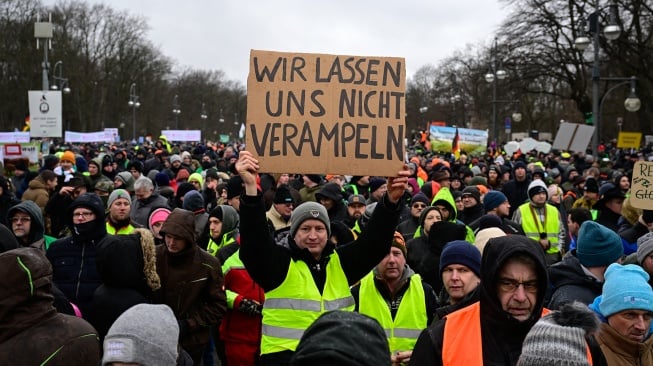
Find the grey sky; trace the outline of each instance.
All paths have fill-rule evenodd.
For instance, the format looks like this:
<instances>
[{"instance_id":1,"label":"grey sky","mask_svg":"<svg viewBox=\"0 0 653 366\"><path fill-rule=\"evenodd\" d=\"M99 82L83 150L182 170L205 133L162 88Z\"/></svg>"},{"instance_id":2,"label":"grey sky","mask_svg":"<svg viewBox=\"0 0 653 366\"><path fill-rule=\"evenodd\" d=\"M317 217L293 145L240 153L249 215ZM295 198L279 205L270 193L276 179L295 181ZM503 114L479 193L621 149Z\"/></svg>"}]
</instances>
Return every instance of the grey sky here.
<instances>
[{"instance_id":1,"label":"grey sky","mask_svg":"<svg viewBox=\"0 0 653 366\"><path fill-rule=\"evenodd\" d=\"M246 84L250 49L358 55L406 57L407 75L411 78L416 70L427 64L433 64L470 44L491 41L494 32L505 15L505 10L497 0L426 1L422 0L389 1L385 0L350 0L312 1L306 0L246 1L187 0L183 1L161 0L112 0L108 3L112 8L144 16L151 28L147 36L167 56L176 61L178 66L187 66L198 69L225 71L226 77Z\"/></svg>"}]
</instances>

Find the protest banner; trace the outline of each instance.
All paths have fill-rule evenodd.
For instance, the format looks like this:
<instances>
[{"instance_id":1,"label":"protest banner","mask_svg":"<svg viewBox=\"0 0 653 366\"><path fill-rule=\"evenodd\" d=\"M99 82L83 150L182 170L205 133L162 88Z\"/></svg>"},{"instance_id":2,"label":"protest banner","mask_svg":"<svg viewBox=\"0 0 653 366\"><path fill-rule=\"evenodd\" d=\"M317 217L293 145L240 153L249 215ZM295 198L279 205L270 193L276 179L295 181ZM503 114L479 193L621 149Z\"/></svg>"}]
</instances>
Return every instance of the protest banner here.
<instances>
[{"instance_id":1,"label":"protest banner","mask_svg":"<svg viewBox=\"0 0 653 366\"><path fill-rule=\"evenodd\" d=\"M30 136L29 132L0 132L0 143L29 143L30 141Z\"/></svg>"},{"instance_id":2,"label":"protest banner","mask_svg":"<svg viewBox=\"0 0 653 366\"><path fill-rule=\"evenodd\" d=\"M64 139L66 143L81 143L104 142L114 142L115 138L112 132L104 130L105 131L90 132L86 133L69 131L65 131Z\"/></svg>"},{"instance_id":3,"label":"protest banner","mask_svg":"<svg viewBox=\"0 0 653 366\"><path fill-rule=\"evenodd\" d=\"M653 162L639 161L634 163L633 171L632 184L629 199L632 206L641 209L653 210Z\"/></svg>"},{"instance_id":4,"label":"protest banner","mask_svg":"<svg viewBox=\"0 0 653 366\"><path fill-rule=\"evenodd\" d=\"M330 55L325 54L288 53L252 50L250 56L250 70L248 78L248 92L246 138L250 150L259 161L262 171L273 173L298 172L312 174L343 174L393 176L400 170L404 161L405 139L405 60L401 58Z\"/></svg>"},{"instance_id":5,"label":"protest banner","mask_svg":"<svg viewBox=\"0 0 653 366\"><path fill-rule=\"evenodd\" d=\"M168 141L185 142L197 142L201 141L201 130L162 130L161 135L165 136Z\"/></svg>"},{"instance_id":6,"label":"protest banner","mask_svg":"<svg viewBox=\"0 0 653 366\"><path fill-rule=\"evenodd\" d=\"M461 150L468 154L475 155L483 153L486 148L488 137L488 130L481 130L462 128L458 128L459 140L458 142ZM429 133L430 131L431 150L438 152L450 152L452 147L452 141L456 133L456 128L431 124Z\"/></svg>"}]
</instances>

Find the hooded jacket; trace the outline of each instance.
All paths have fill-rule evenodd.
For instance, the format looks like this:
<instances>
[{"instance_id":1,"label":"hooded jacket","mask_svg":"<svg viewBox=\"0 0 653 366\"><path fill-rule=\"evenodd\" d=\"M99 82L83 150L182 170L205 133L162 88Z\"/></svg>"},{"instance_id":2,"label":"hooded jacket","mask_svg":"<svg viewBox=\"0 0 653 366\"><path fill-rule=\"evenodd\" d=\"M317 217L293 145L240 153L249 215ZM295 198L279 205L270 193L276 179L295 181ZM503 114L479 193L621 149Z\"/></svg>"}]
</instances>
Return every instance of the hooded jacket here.
<instances>
[{"instance_id":1,"label":"hooded jacket","mask_svg":"<svg viewBox=\"0 0 653 366\"><path fill-rule=\"evenodd\" d=\"M10 208L7 215L8 218L12 217L18 210L30 216L31 220L30 225L30 231L27 240L27 245L22 246L29 246L40 249L44 251L46 250L44 235L45 231L45 227L42 213L39 207L33 201L24 201Z\"/></svg>"},{"instance_id":2,"label":"hooded jacket","mask_svg":"<svg viewBox=\"0 0 653 366\"><path fill-rule=\"evenodd\" d=\"M95 263L97 245L106 235L104 207L100 198L95 193L85 193L78 197L68 208L66 212L66 220L73 236L60 239L52 243L46 254L52 264L54 282L68 298L71 302L77 305L85 318L90 318L91 302L96 288L102 283ZM77 207L84 207L95 213L95 219L79 225L73 223L72 214Z\"/></svg>"},{"instance_id":3,"label":"hooded jacket","mask_svg":"<svg viewBox=\"0 0 653 366\"><path fill-rule=\"evenodd\" d=\"M49 200L50 195L50 191L47 184L44 180L42 175L40 175L35 178L28 183L28 189L24 192L22 197L22 201L32 201L38 205L44 215L45 213L45 208Z\"/></svg>"},{"instance_id":4,"label":"hooded jacket","mask_svg":"<svg viewBox=\"0 0 653 366\"><path fill-rule=\"evenodd\" d=\"M186 247L178 253L169 252L167 245L161 245L156 248L156 270L161 280L161 288L154 293L154 302L165 304L171 307L180 324L180 342L182 346L193 358L197 362L201 357L203 351L209 341L209 327L219 324L226 310L226 302L225 293L223 289L224 283L220 261L197 246L193 213L176 207L168 217L161 229L162 236L171 234L186 241Z\"/></svg>"},{"instance_id":5,"label":"hooded jacket","mask_svg":"<svg viewBox=\"0 0 653 366\"><path fill-rule=\"evenodd\" d=\"M127 235L108 235L97 245L96 266L101 277L102 283L95 291L93 299L94 316L90 323L96 328L102 340L113 323L121 314L132 306L141 303L150 303L153 291L160 288L160 280L156 270L155 246L153 237L150 231L146 229L135 229L134 233Z\"/></svg>"},{"instance_id":6,"label":"hooded jacket","mask_svg":"<svg viewBox=\"0 0 653 366\"><path fill-rule=\"evenodd\" d=\"M601 295L604 283L585 273L580 262L576 256L576 250L574 249L566 254L561 261L549 267L548 271L551 284L551 296L548 305L549 309L556 310L566 303L577 301L587 304L591 304L597 296Z\"/></svg>"},{"instance_id":7,"label":"hooded jacket","mask_svg":"<svg viewBox=\"0 0 653 366\"><path fill-rule=\"evenodd\" d=\"M520 356L523 342L530 329L539 319L543 310L546 288L548 281L544 253L540 246L536 245L532 240L522 236L508 236L490 239L484 250L481 265L480 304L480 319L483 365L515 365ZM519 321L503 309L497 294L497 285L501 269L510 258L521 254L526 255L534 260L538 286L538 291L533 309L529 318L523 322ZM447 321L447 317L434 323L421 334L411 356L411 364L422 365L442 365L444 331ZM467 336L466 329L459 329L463 336ZM470 353L478 351L470 349Z\"/></svg>"},{"instance_id":8,"label":"hooded jacket","mask_svg":"<svg viewBox=\"0 0 653 366\"><path fill-rule=\"evenodd\" d=\"M436 204L441 205L448 207L449 215L448 221L459 224L465 226L466 230L466 235L465 240L471 243L475 243L475 237L473 232L470 227L461 221L457 219L458 213L453 195L450 189L446 187L442 187L437 193L434 197L432 201L432 206L435 206Z\"/></svg>"},{"instance_id":9,"label":"hooded jacket","mask_svg":"<svg viewBox=\"0 0 653 366\"><path fill-rule=\"evenodd\" d=\"M93 327L81 318L58 313L53 306L54 297L51 291L52 281L52 267L42 252L33 248L20 248L0 254L0 275L3 279L0 284L0 365L99 365L101 352L97 335Z\"/></svg>"},{"instance_id":10,"label":"hooded jacket","mask_svg":"<svg viewBox=\"0 0 653 366\"><path fill-rule=\"evenodd\" d=\"M422 277L423 281L429 284L433 289L438 294L443 287L441 275L439 269L440 256L446 244L455 240L465 240L466 230L464 226L456 223L445 221L434 222L431 227L428 236L425 235L409 240L407 244L407 264L417 273Z\"/></svg>"}]
</instances>

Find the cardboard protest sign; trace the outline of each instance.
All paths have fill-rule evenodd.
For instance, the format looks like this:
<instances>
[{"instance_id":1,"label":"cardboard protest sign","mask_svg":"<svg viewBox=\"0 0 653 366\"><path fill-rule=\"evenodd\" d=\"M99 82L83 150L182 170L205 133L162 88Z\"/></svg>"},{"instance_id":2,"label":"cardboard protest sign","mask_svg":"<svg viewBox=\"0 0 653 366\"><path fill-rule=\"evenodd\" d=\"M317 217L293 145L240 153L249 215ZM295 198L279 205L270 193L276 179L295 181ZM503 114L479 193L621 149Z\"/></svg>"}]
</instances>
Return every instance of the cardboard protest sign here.
<instances>
[{"instance_id":1,"label":"cardboard protest sign","mask_svg":"<svg viewBox=\"0 0 653 366\"><path fill-rule=\"evenodd\" d=\"M634 148L636 149L640 148L643 134L640 132L619 132L617 143L617 148Z\"/></svg>"},{"instance_id":2,"label":"cardboard protest sign","mask_svg":"<svg viewBox=\"0 0 653 366\"><path fill-rule=\"evenodd\" d=\"M629 199L632 206L638 208L650 210L653 210L653 162L637 161L634 165L633 171L632 184Z\"/></svg>"},{"instance_id":3,"label":"cardboard protest sign","mask_svg":"<svg viewBox=\"0 0 653 366\"><path fill-rule=\"evenodd\" d=\"M262 171L276 173L293 172L315 174L339 174L393 176L401 169L404 159L405 141L405 60L401 58L330 55L324 54L288 53L252 50L250 57L250 72L248 78L247 124L246 129L247 147L259 161Z\"/></svg>"},{"instance_id":4,"label":"cardboard protest sign","mask_svg":"<svg viewBox=\"0 0 653 366\"><path fill-rule=\"evenodd\" d=\"M552 147L559 150L566 151L582 152L586 150L592 138L594 131L594 126L593 126L564 122L561 123Z\"/></svg>"}]
</instances>

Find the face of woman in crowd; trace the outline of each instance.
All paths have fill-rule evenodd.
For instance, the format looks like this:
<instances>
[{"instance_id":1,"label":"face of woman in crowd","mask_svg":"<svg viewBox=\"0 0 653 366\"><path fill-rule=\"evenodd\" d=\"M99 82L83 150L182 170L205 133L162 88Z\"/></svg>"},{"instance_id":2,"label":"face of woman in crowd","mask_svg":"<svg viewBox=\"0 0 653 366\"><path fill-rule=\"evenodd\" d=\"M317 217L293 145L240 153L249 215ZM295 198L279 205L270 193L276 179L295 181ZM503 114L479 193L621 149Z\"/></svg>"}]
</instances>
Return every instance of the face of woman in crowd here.
<instances>
[{"instance_id":1,"label":"face of woman in crowd","mask_svg":"<svg viewBox=\"0 0 653 366\"><path fill-rule=\"evenodd\" d=\"M432 210L427 213L427 214L424 220L424 230L427 235L433 223L438 222L442 220L441 213L437 210Z\"/></svg>"}]
</instances>

